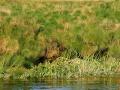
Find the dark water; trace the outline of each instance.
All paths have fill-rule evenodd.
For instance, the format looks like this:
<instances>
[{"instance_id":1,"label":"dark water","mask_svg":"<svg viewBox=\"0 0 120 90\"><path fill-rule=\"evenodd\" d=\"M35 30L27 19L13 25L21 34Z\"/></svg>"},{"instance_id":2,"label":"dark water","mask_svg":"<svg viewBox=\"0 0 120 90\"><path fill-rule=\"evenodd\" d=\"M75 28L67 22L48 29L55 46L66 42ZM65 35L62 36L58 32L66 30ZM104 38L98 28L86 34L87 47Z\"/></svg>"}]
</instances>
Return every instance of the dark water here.
<instances>
[{"instance_id":1,"label":"dark water","mask_svg":"<svg viewBox=\"0 0 120 90\"><path fill-rule=\"evenodd\" d=\"M40 80L39 82L37 81L38 82L32 81L0 81L0 90L120 90L120 78L80 78L82 79L72 80L48 80L50 79L44 80Z\"/></svg>"}]
</instances>

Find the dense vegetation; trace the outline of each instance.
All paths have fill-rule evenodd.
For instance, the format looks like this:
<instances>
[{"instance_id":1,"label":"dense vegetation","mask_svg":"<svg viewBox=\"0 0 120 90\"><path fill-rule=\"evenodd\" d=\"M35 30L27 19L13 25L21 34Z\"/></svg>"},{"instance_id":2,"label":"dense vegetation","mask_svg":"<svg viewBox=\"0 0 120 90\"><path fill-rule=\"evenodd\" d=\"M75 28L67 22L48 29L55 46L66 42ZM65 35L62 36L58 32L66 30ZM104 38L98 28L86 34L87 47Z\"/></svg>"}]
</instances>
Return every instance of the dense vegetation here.
<instances>
[{"instance_id":1,"label":"dense vegetation","mask_svg":"<svg viewBox=\"0 0 120 90\"><path fill-rule=\"evenodd\" d=\"M48 77L50 76L62 78L63 77L76 77L94 75L94 76L101 75L110 75L119 74L120 70L120 2L119 0L107 2L48 2L41 2L41 0L0 0L0 72L1 78L16 78L14 79L23 78L33 78Z\"/></svg>"}]
</instances>

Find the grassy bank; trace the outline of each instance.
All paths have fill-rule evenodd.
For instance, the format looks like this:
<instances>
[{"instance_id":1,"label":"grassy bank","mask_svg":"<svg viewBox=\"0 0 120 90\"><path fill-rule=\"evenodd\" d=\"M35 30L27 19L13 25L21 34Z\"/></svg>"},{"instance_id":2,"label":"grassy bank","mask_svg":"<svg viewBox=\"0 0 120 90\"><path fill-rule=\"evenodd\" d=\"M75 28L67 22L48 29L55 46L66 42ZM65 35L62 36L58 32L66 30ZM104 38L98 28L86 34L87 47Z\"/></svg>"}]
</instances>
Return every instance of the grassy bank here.
<instances>
[{"instance_id":1,"label":"grassy bank","mask_svg":"<svg viewBox=\"0 0 120 90\"><path fill-rule=\"evenodd\" d=\"M120 45L120 2L119 0L107 2L100 1L94 2L96 1L86 2L63 2L65 1L57 2L49 2L45 1L41 2L41 0L1 0L0 3L0 72L1 78L9 77L14 78L24 78L45 77L49 76L56 77L77 77L86 75L106 75L117 74L119 73ZM42 63L46 61L48 63Z\"/></svg>"},{"instance_id":2,"label":"grassy bank","mask_svg":"<svg viewBox=\"0 0 120 90\"><path fill-rule=\"evenodd\" d=\"M39 79L44 78L61 79L75 79L83 77L107 77L115 77L120 75L120 61L117 60L113 58L103 59L99 61L96 60L91 58L87 58L84 60L82 60L78 58L69 60L65 58L61 57L62 58L59 58L55 61L52 63L47 62L43 64L39 64L39 65L34 67L30 69L26 69L22 67L12 67L6 70L5 73L0 74L0 78L5 79L11 79L34 80L41 80Z\"/></svg>"}]
</instances>

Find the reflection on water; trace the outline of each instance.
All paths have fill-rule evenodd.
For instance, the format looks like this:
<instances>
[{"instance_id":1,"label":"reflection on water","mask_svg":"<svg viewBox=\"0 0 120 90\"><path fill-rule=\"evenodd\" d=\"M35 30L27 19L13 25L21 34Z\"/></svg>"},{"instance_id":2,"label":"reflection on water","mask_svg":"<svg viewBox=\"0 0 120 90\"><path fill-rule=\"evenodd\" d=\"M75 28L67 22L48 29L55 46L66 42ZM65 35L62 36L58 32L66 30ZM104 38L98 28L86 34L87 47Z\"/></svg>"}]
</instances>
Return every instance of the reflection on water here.
<instances>
[{"instance_id":1,"label":"reflection on water","mask_svg":"<svg viewBox=\"0 0 120 90\"><path fill-rule=\"evenodd\" d=\"M21 81L0 81L0 90L120 90L120 78L82 78L78 80L40 80L39 82L35 82Z\"/></svg>"}]
</instances>

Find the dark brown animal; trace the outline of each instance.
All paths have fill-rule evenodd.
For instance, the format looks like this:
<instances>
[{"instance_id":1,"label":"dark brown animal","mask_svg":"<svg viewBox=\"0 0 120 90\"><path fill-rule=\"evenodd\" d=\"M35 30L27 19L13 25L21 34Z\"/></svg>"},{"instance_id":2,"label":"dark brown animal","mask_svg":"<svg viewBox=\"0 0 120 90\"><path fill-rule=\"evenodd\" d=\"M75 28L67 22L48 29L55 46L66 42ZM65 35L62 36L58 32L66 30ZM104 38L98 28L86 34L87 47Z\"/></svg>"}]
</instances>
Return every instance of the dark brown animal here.
<instances>
[{"instance_id":1,"label":"dark brown animal","mask_svg":"<svg viewBox=\"0 0 120 90\"><path fill-rule=\"evenodd\" d=\"M50 41L45 49L40 56L38 60L36 60L35 65L38 65L40 63L44 63L46 60L52 62L54 59L55 61L57 57L58 58L65 49L65 47L56 40L51 40L53 41Z\"/></svg>"},{"instance_id":2,"label":"dark brown animal","mask_svg":"<svg viewBox=\"0 0 120 90\"><path fill-rule=\"evenodd\" d=\"M99 59L104 56L106 56L109 49L108 46L107 48L103 48L99 49L94 53L93 58L95 59Z\"/></svg>"}]
</instances>

